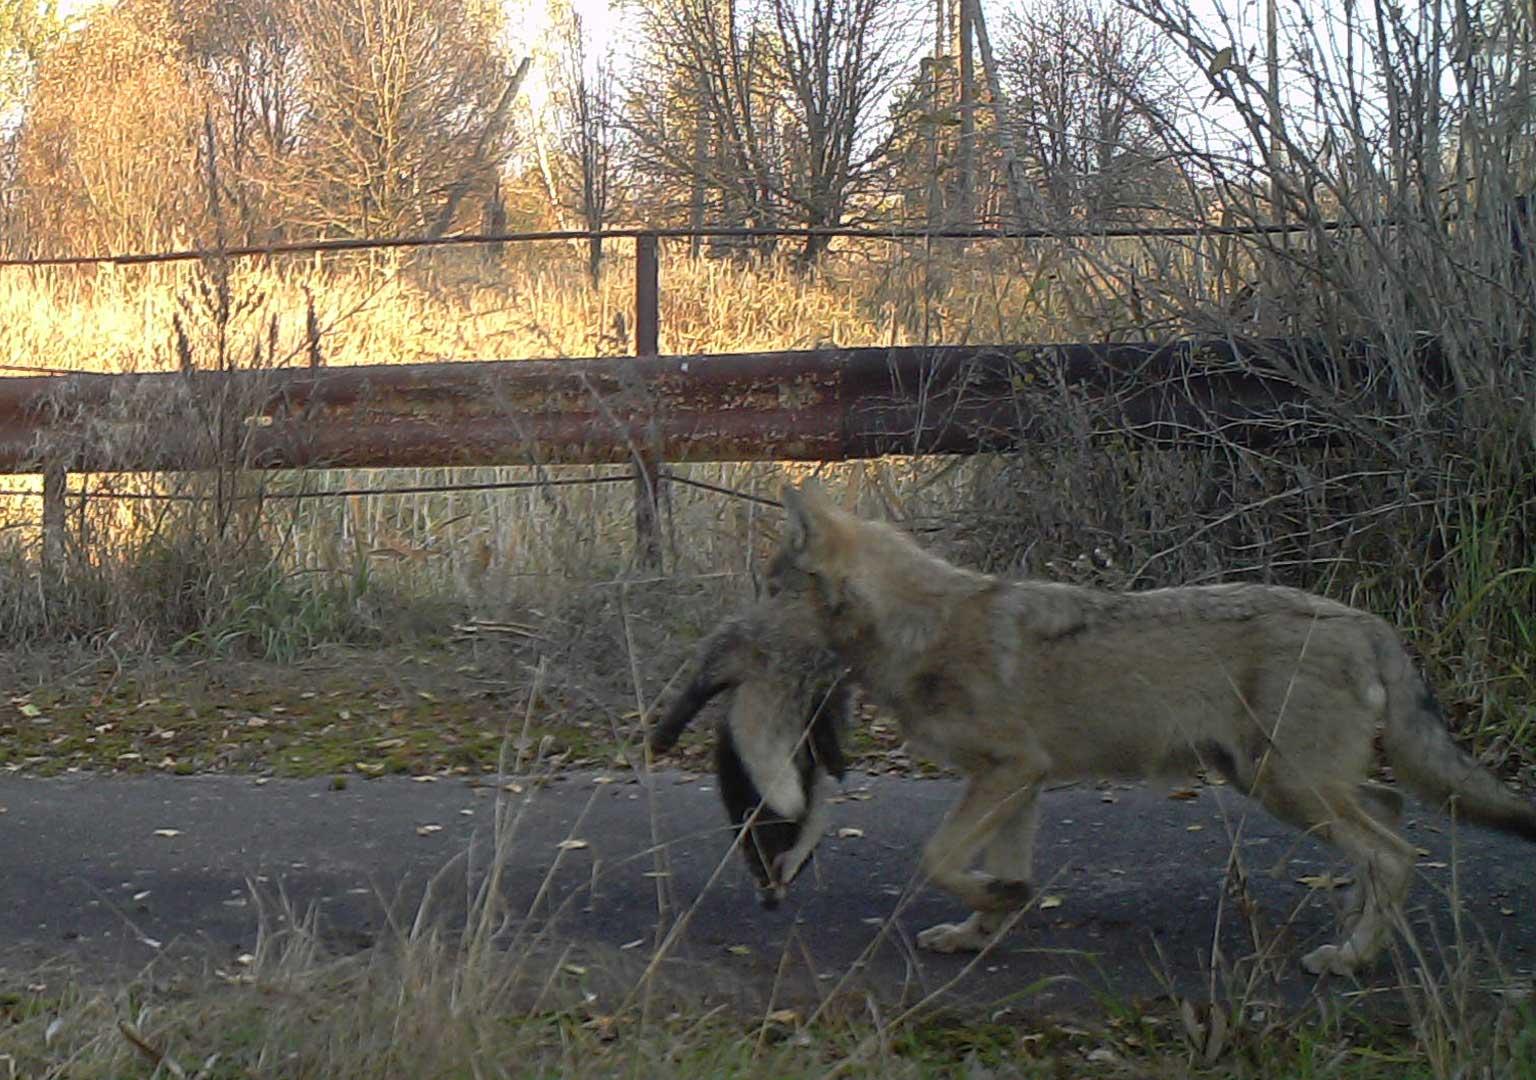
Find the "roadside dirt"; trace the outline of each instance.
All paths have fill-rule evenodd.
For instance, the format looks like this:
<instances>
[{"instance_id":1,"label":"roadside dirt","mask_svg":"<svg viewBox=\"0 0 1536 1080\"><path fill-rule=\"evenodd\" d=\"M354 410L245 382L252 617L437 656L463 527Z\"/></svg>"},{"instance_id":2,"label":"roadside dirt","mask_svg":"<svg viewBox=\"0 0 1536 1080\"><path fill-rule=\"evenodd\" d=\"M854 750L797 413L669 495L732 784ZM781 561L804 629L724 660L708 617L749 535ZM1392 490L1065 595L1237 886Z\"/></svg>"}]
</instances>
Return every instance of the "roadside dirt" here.
<instances>
[{"instance_id":1,"label":"roadside dirt","mask_svg":"<svg viewBox=\"0 0 1536 1080\"><path fill-rule=\"evenodd\" d=\"M251 660L154 658L125 661L61 648L16 659L0 668L0 771L38 776L80 771L129 774L247 774L297 777L328 775L471 775L498 770L504 754L559 769L628 769L639 750L643 719L629 674L556 655L523 640L456 640L383 648L325 648L295 665ZM893 725L867 715L852 743L853 763L864 772L934 772L911 762ZM692 729L666 763L674 768L710 770L711 713ZM653 666L642 692L648 709L669 700L685 653Z\"/></svg>"}]
</instances>

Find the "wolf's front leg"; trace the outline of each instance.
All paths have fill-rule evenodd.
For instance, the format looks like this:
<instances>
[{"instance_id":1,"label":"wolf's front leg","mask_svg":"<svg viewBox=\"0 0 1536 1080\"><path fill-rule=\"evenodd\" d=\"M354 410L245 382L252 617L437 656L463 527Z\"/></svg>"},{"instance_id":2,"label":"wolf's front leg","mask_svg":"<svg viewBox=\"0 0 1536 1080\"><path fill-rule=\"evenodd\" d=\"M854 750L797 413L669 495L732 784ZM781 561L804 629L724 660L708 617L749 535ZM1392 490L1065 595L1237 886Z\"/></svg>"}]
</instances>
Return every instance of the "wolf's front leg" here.
<instances>
[{"instance_id":1,"label":"wolf's front leg","mask_svg":"<svg viewBox=\"0 0 1536 1080\"><path fill-rule=\"evenodd\" d=\"M973 911L963 923L941 923L921 931L916 941L920 947L940 952L978 951L988 944L1014 911L1025 906L1032 896L1031 875L1033 844L1038 818L1039 780L1019 786L1017 771L1008 775L1010 790L999 804L971 819L970 832L980 829L984 844L983 871L964 870L974 849L956 841L950 827L959 825L961 816L969 811L975 783L925 849L924 867L938 866L947 872L946 876L929 869L935 883L957 894ZM946 851L955 858L945 859Z\"/></svg>"}]
</instances>

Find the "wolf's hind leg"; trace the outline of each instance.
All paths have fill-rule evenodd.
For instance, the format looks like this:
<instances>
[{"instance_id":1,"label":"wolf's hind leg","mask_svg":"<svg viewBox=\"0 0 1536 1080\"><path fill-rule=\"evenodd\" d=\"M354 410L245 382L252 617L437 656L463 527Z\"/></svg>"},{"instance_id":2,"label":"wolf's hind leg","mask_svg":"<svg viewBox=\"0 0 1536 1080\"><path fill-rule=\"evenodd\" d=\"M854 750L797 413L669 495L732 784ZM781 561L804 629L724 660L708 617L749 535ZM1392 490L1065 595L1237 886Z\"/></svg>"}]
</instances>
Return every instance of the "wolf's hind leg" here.
<instances>
[{"instance_id":1,"label":"wolf's hind leg","mask_svg":"<svg viewBox=\"0 0 1536 1080\"><path fill-rule=\"evenodd\" d=\"M1363 808L1380 823L1395 831L1401 824L1404 807L1404 797L1397 789L1373 782L1366 781L1358 784L1357 793Z\"/></svg>"},{"instance_id":2,"label":"wolf's hind leg","mask_svg":"<svg viewBox=\"0 0 1536 1080\"><path fill-rule=\"evenodd\" d=\"M1038 797L1040 786L1038 781L1014 791L1001 806L994 809L989 837L985 843L981 873L961 870L966 886L981 889L984 907L963 896L974 910L964 922L939 924L923 930L916 939L920 947L940 952L977 951L984 947L1005 923L1012 912L1026 904L1032 893L1031 874L1034 839L1038 820ZM943 839L944 832L943 828L929 843L930 850Z\"/></svg>"},{"instance_id":3,"label":"wolf's hind leg","mask_svg":"<svg viewBox=\"0 0 1536 1080\"><path fill-rule=\"evenodd\" d=\"M1400 812L1401 799L1392 790L1375 785L1310 784L1298 777L1276 776L1263 793L1264 803L1278 815L1311 830L1340 850L1354 865L1356 882L1339 943L1322 946L1303 956L1302 965L1309 973L1351 975L1373 961L1386 945L1412 882L1413 851L1392 826Z\"/></svg>"},{"instance_id":4,"label":"wolf's hind leg","mask_svg":"<svg viewBox=\"0 0 1536 1080\"><path fill-rule=\"evenodd\" d=\"M1347 920L1343 940L1338 944L1323 945L1302 957L1302 965L1311 974L1351 975L1372 962L1386 945L1392 931L1394 917L1399 916L1411 882L1412 859L1405 851L1383 844L1374 831L1351 823L1329 828L1326 833L1333 842L1350 856L1356 867L1358 914Z\"/></svg>"},{"instance_id":5,"label":"wolf's hind leg","mask_svg":"<svg viewBox=\"0 0 1536 1080\"><path fill-rule=\"evenodd\" d=\"M1394 788L1368 781L1360 783L1356 790L1362 808L1378 822L1396 834L1400 828L1403 815L1404 799L1401 793ZM1349 887L1345 895L1343 906L1343 917L1346 926L1353 928L1364 909L1367 890L1357 883Z\"/></svg>"}]
</instances>

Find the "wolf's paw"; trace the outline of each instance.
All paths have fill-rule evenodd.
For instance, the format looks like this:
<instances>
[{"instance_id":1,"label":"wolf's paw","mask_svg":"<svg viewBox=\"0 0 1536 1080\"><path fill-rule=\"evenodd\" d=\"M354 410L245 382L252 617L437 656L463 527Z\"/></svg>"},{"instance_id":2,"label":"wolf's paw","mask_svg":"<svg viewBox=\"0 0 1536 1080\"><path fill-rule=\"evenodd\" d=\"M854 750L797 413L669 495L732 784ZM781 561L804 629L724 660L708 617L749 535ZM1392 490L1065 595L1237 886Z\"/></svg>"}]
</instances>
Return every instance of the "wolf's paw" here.
<instances>
[{"instance_id":1,"label":"wolf's paw","mask_svg":"<svg viewBox=\"0 0 1536 1080\"><path fill-rule=\"evenodd\" d=\"M943 923L927 928L918 934L917 943L920 948L942 953L951 953L971 951L979 951L989 943L993 935L983 928L978 916L974 915L961 924Z\"/></svg>"},{"instance_id":2,"label":"wolf's paw","mask_svg":"<svg viewBox=\"0 0 1536 1080\"><path fill-rule=\"evenodd\" d=\"M1305 955L1301 961L1303 968L1309 973L1315 975L1328 975L1351 976L1356 972L1359 965L1353 949L1330 944L1322 946Z\"/></svg>"}]
</instances>

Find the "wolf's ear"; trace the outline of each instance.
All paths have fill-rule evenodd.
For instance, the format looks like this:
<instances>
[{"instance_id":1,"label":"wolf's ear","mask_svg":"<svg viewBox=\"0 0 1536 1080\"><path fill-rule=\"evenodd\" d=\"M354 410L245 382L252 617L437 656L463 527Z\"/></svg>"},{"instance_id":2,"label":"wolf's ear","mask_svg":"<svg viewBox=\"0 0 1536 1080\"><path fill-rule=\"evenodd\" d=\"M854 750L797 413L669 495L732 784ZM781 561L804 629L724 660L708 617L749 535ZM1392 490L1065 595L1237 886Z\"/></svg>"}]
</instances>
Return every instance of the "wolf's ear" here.
<instances>
[{"instance_id":1,"label":"wolf's ear","mask_svg":"<svg viewBox=\"0 0 1536 1080\"><path fill-rule=\"evenodd\" d=\"M799 554L808 550L813 540L816 529L815 517L808 491L803 491L791 485L786 485L781 492L781 498L787 517L784 546L790 553Z\"/></svg>"}]
</instances>

